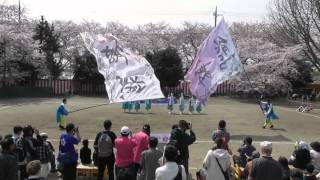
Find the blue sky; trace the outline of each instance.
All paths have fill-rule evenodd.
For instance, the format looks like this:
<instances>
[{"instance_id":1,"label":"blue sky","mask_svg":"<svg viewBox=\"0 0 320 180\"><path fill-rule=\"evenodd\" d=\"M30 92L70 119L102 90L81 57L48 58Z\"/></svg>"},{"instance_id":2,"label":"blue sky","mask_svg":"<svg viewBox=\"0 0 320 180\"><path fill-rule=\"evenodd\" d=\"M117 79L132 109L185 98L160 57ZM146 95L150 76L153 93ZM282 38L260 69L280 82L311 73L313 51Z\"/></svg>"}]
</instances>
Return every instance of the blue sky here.
<instances>
[{"instance_id":1,"label":"blue sky","mask_svg":"<svg viewBox=\"0 0 320 180\"><path fill-rule=\"evenodd\" d=\"M108 21L118 21L129 25L142 24L150 22L155 22L164 21L170 23L171 25L178 26L184 21L200 22L214 24L213 12L218 5L218 12L224 16L227 21L231 22L236 21L255 22L264 20L267 13L267 7L270 0L21 0L22 6L28 9L28 15L36 18L43 15L50 20L72 20L76 22L80 22L84 20L94 20L103 24ZM12 4L18 3L19 0L0 0L1 3Z\"/></svg>"}]
</instances>

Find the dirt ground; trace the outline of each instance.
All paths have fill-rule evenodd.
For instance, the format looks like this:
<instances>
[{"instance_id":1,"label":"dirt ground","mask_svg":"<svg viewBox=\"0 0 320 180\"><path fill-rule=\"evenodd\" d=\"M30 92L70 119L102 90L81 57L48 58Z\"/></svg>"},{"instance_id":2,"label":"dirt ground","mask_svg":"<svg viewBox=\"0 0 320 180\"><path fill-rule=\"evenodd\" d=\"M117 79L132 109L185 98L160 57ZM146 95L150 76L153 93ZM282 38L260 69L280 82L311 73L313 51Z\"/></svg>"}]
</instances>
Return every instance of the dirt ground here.
<instances>
[{"instance_id":1,"label":"dirt ground","mask_svg":"<svg viewBox=\"0 0 320 180\"><path fill-rule=\"evenodd\" d=\"M284 101L274 102L275 112L280 116L280 120L276 122L273 130L262 128L264 118L258 105L253 102L229 98L230 97L215 97L210 99L208 104L201 115L169 115L166 109L166 105L153 105L152 113L148 114L144 112L137 114L127 114L122 112L120 104L107 105L76 112L71 114L66 118L68 122L72 122L79 126L82 138L93 140L96 134L102 129L103 120L110 119L113 123L113 131L119 135L120 128L125 125L130 127L133 132L138 132L145 123L151 124L152 133L170 133L171 126L182 119L192 122L194 130L197 136L197 142L190 147L190 170L194 176L196 169L200 168L204 157L209 148L212 147L211 137L212 131L216 129L219 119L226 119L228 131L231 133L231 147L234 153L241 144L242 140L245 136L252 136L258 149L260 141L268 140L274 142L274 157L276 158L281 155L289 157L293 149L294 142L298 140L304 140L308 142L319 140L320 128L319 124L320 120L320 110L316 109L310 113L300 113L295 111L299 103ZM61 99L55 98L21 98L17 99L0 99L0 134L5 135L12 132L13 125L26 125L30 124L38 129L42 132L46 132L57 148L57 140L61 132L57 127L55 120L55 114L57 107L60 103ZM74 110L106 103L108 102L103 98L85 97L76 97L69 98L67 107L71 110ZM58 179L52 175L51 179Z\"/></svg>"}]
</instances>

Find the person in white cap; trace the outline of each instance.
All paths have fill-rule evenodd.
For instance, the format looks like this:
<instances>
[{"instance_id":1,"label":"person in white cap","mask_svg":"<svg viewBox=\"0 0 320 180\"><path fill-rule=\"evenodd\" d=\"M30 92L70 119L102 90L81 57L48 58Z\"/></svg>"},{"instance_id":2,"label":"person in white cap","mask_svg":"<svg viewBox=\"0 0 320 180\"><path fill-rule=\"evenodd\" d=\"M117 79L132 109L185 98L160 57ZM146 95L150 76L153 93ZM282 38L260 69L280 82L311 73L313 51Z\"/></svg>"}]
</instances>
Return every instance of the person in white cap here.
<instances>
[{"instance_id":1,"label":"person in white cap","mask_svg":"<svg viewBox=\"0 0 320 180\"><path fill-rule=\"evenodd\" d=\"M273 159L271 155L272 153L272 143L267 141L265 141L260 143L261 149L262 157L253 160L251 173L250 171L249 174L249 180L281 180L282 178L282 171L281 166L277 161Z\"/></svg>"},{"instance_id":2,"label":"person in white cap","mask_svg":"<svg viewBox=\"0 0 320 180\"><path fill-rule=\"evenodd\" d=\"M133 150L136 146L137 145L135 141L133 139L129 138L129 136L131 133L131 132L129 128L130 127L124 126L121 129L121 137L118 137L115 141L116 154L115 167L115 173L117 178L118 174L118 173L120 169L129 168L133 175L134 173L134 154Z\"/></svg>"}]
</instances>

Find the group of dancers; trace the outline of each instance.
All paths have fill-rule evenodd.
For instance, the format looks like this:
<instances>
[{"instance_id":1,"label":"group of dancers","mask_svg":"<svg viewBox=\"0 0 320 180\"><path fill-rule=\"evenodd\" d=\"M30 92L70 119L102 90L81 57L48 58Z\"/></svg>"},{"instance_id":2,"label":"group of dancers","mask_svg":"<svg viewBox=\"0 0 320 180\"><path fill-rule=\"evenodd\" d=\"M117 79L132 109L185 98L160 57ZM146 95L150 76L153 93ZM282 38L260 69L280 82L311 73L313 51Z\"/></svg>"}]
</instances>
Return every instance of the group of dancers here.
<instances>
[{"instance_id":1,"label":"group of dancers","mask_svg":"<svg viewBox=\"0 0 320 180\"><path fill-rule=\"evenodd\" d=\"M195 111L200 114L202 110L202 105L198 99L194 99L196 98L193 96L191 96L188 102L188 108L189 114L193 114ZM167 113L172 114L173 114L174 106L175 102L175 98L172 92L168 97L168 103L167 108L169 112ZM180 114L184 114L185 112L185 102L184 95L185 94L181 93L179 99L179 103L178 108L179 106L179 112Z\"/></svg>"},{"instance_id":2,"label":"group of dancers","mask_svg":"<svg viewBox=\"0 0 320 180\"><path fill-rule=\"evenodd\" d=\"M123 102L122 105L123 112L128 113L134 112L139 113L141 109L141 101L131 101L129 102ZM202 106L199 100L198 100L193 96L192 95L188 101L188 108L189 114L192 114L196 112L200 114L202 110ZM175 101L175 97L174 96L171 92L167 99L167 106L168 112L169 114L173 114ZM181 93L179 98L178 105L179 112L180 114L184 114L186 110L185 106L186 106L184 95L185 94ZM149 113L152 107L152 101L149 99L144 101L145 106L145 110Z\"/></svg>"}]
</instances>

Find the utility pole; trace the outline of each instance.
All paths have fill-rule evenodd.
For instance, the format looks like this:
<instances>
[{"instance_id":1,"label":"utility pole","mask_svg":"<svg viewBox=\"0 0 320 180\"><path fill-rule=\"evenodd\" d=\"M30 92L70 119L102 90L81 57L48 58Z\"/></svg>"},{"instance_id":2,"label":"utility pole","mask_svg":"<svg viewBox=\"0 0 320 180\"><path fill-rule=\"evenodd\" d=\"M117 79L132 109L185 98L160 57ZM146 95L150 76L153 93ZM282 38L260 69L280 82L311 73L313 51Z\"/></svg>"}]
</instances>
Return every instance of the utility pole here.
<instances>
[{"instance_id":1,"label":"utility pole","mask_svg":"<svg viewBox=\"0 0 320 180\"><path fill-rule=\"evenodd\" d=\"M19 21L18 19L19 26L21 23L21 7L20 0L19 0L18 9L19 13L18 11L18 15Z\"/></svg>"},{"instance_id":2,"label":"utility pole","mask_svg":"<svg viewBox=\"0 0 320 180\"><path fill-rule=\"evenodd\" d=\"M216 28L218 14L217 9L217 5L214 13L215 22L215 26ZM21 0L19 0L19 1L20 1Z\"/></svg>"}]
</instances>

